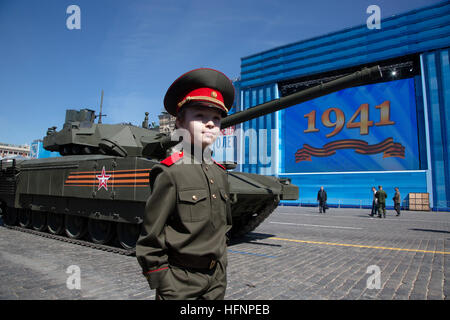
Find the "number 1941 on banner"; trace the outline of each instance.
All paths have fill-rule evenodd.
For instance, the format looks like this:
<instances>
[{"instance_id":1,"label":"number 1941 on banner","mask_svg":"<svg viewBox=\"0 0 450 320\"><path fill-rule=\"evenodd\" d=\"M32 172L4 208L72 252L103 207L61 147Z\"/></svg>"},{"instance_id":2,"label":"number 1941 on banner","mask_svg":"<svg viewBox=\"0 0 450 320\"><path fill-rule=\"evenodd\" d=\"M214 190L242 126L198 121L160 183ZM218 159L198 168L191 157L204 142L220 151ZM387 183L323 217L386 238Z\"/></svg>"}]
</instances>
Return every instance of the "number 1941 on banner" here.
<instances>
[{"instance_id":1,"label":"number 1941 on banner","mask_svg":"<svg viewBox=\"0 0 450 320\"><path fill-rule=\"evenodd\" d=\"M369 120L369 104L361 104L346 124L346 128L350 129L359 128L360 130L360 135L367 135L369 132L369 127L376 126L394 125L396 123L390 120L390 101L385 101L381 104L374 107L380 111L380 121L375 123L371 120ZM321 120L323 125L328 128L334 128L332 132L325 135L328 138L335 136L344 128L345 122L345 116L343 110L333 107L327 109L322 113ZM316 127L316 110L314 110L303 116L308 119L308 126L304 133L320 132ZM336 120L332 121L330 117L331 112L335 114ZM359 117L359 121L355 120Z\"/></svg>"}]
</instances>

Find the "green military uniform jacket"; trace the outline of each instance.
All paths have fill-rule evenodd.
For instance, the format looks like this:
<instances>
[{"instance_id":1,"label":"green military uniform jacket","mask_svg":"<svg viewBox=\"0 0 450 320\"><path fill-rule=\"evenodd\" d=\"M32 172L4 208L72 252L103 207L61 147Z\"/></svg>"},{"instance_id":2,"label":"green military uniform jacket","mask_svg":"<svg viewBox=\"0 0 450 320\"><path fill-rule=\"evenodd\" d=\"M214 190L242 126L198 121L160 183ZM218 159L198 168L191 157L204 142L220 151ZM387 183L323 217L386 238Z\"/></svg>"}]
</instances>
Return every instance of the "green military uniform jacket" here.
<instances>
[{"instance_id":1,"label":"green military uniform jacket","mask_svg":"<svg viewBox=\"0 0 450 320\"><path fill-rule=\"evenodd\" d=\"M386 192L383 190L378 190L376 194L377 200L378 198L378 202L379 204L381 203L385 203L387 196Z\"/></svg>"},{"instance_id":2,"label":"green military uniform jacket","mask_svg":"<svg viewBox=\"0 0 450 320\"><path fill-rule=\"evenodd\" d=\"M187 164L181 163L183 157L196 162L195 157L189 153L176 153L153 167L150 174L151 195L147 201L141 235L138 240L136 248L136 256L152 289L158 288L172 260L176 258L178 265L196 257L220 260L226 267L226 234L231 228L231 211L229 195L229 186L225 168L215 162Z\"/></svg>"}]
</instances>

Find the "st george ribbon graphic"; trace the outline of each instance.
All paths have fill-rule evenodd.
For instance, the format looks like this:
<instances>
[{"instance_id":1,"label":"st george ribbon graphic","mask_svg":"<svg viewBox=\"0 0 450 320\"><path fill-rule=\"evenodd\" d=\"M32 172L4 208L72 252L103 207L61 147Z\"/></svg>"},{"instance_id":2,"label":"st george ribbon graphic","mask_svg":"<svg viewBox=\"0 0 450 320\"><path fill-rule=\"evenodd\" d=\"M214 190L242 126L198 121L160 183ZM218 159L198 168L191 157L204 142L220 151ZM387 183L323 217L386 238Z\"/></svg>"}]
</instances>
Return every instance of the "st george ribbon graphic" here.
<instances>
[{"instance_id":1,"label":"st george ribbon graphic","mask_svg":"<svg viewBox=\"0 0 450 320\"><path fill-rule=\"evenodd\" d=\"M365 141L357 139L347 139L335 141L326 144L321 148L316 148L306 144L304 144L302 149L297 150L295 154L296 162L307 161L312 161L310 157L327 157L335 154L336 150L345 149L354 149L356 153L367 155L377 154L383 152L383 158L392 157L399 157L403 159L405 158L405 147L400 143L394 142L392 136L377 144L370 145Z\"/></svg>"},{"instance_id":2,"label":"st george ribbon graphic","mask_svg":"<svg viewBox=\"0 0 450 320\"><path fill-rule=\"evenodd\" d=\"M149 187L149 173L151 169L142 169L120 170L105 170L104 165L101 172L95 171L70 172L67 179L65 181L64 186L79 187L91 187L96 186L98 191L102 189L109 191L109 186L116 187Z\"/></svg>"}]
</instances>

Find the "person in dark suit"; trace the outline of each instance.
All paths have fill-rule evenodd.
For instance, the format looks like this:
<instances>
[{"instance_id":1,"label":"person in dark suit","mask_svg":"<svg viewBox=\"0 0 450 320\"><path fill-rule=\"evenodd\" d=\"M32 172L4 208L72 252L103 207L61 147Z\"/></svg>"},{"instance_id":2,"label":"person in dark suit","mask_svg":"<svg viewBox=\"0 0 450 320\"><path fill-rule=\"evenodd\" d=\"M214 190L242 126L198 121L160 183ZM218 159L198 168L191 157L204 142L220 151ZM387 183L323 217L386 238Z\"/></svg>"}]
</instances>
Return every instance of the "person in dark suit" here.
<instances>
[{"instance_id":1,"label":"person in dark suit","mask_svg":"<svg viewBox=\"0 0 450 320\"><path fill-rule=\"evenodd\" d=\"M322 212L325 213L327 205L326 204L327 198L327 194L323 187L324 186L321 186L319 192L318 190L317 200L319 203L319 212L322 213Z\"/></svg>"},{"instance_id":2,"label":"person in dark suit","mask_svg":"<svg viewBox=\"0 0 450 320\"><path fill-rule=\"evenodd\" d=\"M378 203L377 199L376 194L377 191L375 187L372 187L373 198L371 214L368 214L372 217L377 213L378 209Z\"/></svg>"}]
</instances>

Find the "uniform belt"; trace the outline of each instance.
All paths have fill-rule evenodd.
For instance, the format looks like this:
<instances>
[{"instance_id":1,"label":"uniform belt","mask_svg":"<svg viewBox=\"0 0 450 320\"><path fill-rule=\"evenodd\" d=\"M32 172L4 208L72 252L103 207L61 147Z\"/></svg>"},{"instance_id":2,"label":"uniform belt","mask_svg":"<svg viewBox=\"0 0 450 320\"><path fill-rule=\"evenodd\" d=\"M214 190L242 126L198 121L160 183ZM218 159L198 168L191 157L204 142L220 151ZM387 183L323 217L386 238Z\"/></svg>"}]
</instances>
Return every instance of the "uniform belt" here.
<instances>
[{"instance_id":1,"label":"uniform belt","mask_svg":"<svg viewBox=\"0 0 450 320\"><path fill-rule=\"evenodd\" d=\"M169 254L169 264L180 267L196 269L203 269L210 270L214 269L217 263L217 259L209 257L203 256L195 256L179 254Z\"/></svg>"}]
</instances>

